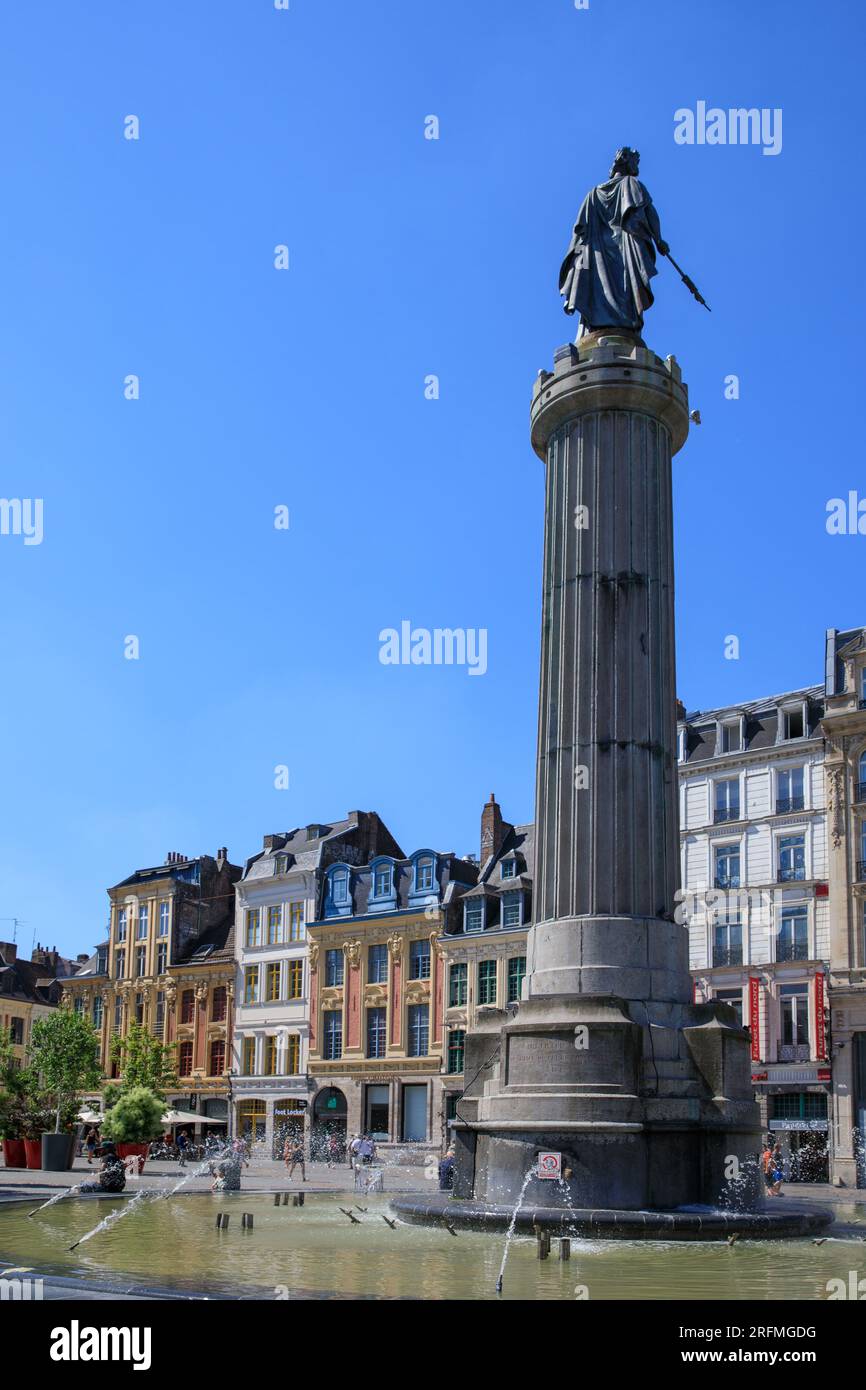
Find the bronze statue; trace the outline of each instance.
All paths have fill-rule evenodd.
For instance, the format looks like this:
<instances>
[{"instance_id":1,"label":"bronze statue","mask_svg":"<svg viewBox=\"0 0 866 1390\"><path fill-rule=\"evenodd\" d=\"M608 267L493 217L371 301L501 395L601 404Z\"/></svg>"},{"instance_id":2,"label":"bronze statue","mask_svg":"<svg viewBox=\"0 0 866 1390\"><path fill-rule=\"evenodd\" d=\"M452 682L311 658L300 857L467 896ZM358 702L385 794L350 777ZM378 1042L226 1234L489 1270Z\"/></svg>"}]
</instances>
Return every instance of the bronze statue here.
<instances>
[{"instance_id":1,"label":"bronze statue","mask_svg":"<svg viewBox=\"0 0 866 1390\"><path fill-rule=\"evenodd\" d=\"M566 314L580 313L580 334L606 328L625 330L640 334L644 313L655 302L650 282L656 274L656 251L669 258L696 299L709 309L696 287L670 256L670 248L662 237L658 214L646 187L638 180L639 152L626 146L617 151L608 181L591 190L583 202L575 224L572 239L560 271L560 292L564 297Z\"/></svg>"}]
</instances>

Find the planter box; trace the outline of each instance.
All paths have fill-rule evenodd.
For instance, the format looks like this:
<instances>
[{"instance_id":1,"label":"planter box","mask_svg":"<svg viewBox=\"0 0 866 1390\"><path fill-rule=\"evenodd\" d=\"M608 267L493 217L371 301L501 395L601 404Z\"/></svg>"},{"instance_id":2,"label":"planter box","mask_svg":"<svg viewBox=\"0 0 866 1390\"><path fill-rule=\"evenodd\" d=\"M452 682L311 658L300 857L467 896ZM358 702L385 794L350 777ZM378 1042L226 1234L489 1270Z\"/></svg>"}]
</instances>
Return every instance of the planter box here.
<instances>
[{"instance_id":1,"label":"planter box","mask_svg":"<svg viewBox=\"0 0 866 1390\"><path fill-rule=\"evenodd\" d=\"M66 1171L72 1168L74 1156L76 1133L55 1133L43 1133L41 1141L41 1167L47 1171Z\"/></svg>"},{"instance_id":2,"label":"planter box","mask_svg":"<svg viewBox=\"0 0 866 1390\"><path fill-rule=\"evenodd\" d=\"M41 1139L34 1140L28 1139L23 1140L26 1156L26 1168L35 1170L41 1169L42 1149Z\"/></svg>"},{"instance_id":3,"label":"planter box","mask_svg":"<svg viewBox=\"0 0 866 1390\"><path fill-rule=\"evenodd\" d=\"M118 1157L125 1163L129 1158L138 1157L138 1175L143 1173L150 1146L149 1142L137 1143L117 1143L115 1146Z\"/></svg>"},{"instance_id":4,"label":"planter box","mask_svg":"<svg viewBox=\"0 0 866 1390\"><path fill-rule=\"evenodd\" d=\"M6 1168L26 1168L27 1164L25 1146L23 1139L7 1139L2 1142Z\"/></svg>"}]
</instances>

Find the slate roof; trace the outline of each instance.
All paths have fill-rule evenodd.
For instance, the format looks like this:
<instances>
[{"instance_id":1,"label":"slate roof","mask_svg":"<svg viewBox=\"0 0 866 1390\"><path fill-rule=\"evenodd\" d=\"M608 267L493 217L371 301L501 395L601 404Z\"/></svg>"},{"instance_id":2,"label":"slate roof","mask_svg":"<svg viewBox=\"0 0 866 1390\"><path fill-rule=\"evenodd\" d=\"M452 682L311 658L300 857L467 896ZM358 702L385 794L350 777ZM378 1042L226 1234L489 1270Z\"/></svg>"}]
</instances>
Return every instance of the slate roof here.
<instances>
[{"instance_id":1,"label":"slate roof","mask_svg":"<svg viewBox=\"0 0 866 1390\"><path fill-rule=\"evenodd\" d=\"M687 712L684 720L678 721L679 728L686 728L685 762L689 764L712 759L716 756L716 728L718 723L744 717L744 747L736 752L749 752L777 746L779 707L804 700L807 705L807 717L804 738L820 737L820 722L824 713L824 686L814 685L748 702L706 711Z\"/></svg>"}]
</instances>

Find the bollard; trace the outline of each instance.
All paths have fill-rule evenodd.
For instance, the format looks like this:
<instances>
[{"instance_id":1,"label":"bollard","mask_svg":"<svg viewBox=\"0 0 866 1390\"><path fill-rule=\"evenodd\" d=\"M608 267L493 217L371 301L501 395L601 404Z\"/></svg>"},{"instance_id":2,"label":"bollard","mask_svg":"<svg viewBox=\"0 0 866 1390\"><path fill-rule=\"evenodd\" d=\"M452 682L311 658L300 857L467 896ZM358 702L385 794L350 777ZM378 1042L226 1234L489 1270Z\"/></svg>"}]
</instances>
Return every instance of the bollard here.
<instances>
[{"instance_id":1,"label":"bollard","mask_svg":"<svg viewBox=\"0 0 866 1390\"><path fill-rule=\"evenodd\" d=\"M242 1218L242 1228L252 1230L254 1225L253 1214L249 1213L243 1213Z\"/></svg>"},{"instance_id":2,"label":"bollard","mask_svg":"<svg viewBox=\"0 0 866 1390\"><path fill-rule=\"evenodd\" d=\"M216 1230L227 1230L229 1223L229 1215L225 1213L221 1213L217 1215L216 1222Z\"/></svg>"},{"instance_id":3,"label":"bollard","mask_svg":"<svg viewBox=\"0 0 866 1390\"><path fill-rule=\"evenodd\" d=\"M570 1240L569 1238L561 1238L559 1242L559 1257L560 1261L568 1261L571 1255Z\"/></svg>"},{"instance_id":4,"label":"bollard","mask_svg":"<svg viewBox=\"0 0 866 1390\"><path fill-rule=\"evenodd\" d=\"M280 1193L275 1193L274 1198L274 1206L280 1206L281 1202L281 1197Z\"/></svg>"},{"instance_id":5,"label":"bollard","mask_svg":"<svg viewBox=\"0 0 866 1390\"><path fill-rule=\"evenodd\" d=\"M537 1256L539 1260L545 1260L549 1257L550 1251L550 1236L543 1232L539 1232L537 1240Z\"/></svg>"},{"instance_id":6,"label":"bollard","mask_svg":"<svg viewBox=\"0 0 866 1390\"><path fill-rule=\"evenodd\" d=\"M285 1206L289 1205L290 1192L284 1192L282 1200L282 1204Z\"/></svg>"},{"instance_id":7,"label":"bollard","mask_svg":"<svg viewBox=\"0 0 866 1390\"><path fill-rule=\"evenodd\" d=\"M299 1194L293 1194L292 1199L292 1205L297 1208L300 1204L299 1199Z\"/></svg>"},{"instance_id":8,"label":"bollard","mask_svg":"<svg viewBox=\"0 0 866 1390\"><path fill-rule=\"evenodd\" d=\"M302 1192L298 1194L298 1206L303 1207L305 1199L305 1194Z\"/></svg>"}]
</instances>

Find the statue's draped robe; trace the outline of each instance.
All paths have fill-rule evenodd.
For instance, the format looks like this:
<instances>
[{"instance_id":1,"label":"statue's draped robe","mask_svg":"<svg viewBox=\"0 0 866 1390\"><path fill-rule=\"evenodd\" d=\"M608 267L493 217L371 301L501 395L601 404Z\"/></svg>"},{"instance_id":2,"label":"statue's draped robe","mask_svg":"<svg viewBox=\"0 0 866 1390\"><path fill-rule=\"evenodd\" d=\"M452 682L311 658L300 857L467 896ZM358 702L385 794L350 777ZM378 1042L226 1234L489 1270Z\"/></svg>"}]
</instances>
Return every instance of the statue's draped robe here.
<instances>
[{"instance_id":1,"label":"statue's draped robe","mask_svg":"<svg viewBox=\"0 0 866 1390\"><path fill-rule=\"evenodd\" d=\"M649 280L656 275L654 239L661 240L659 220L648 191L635 176L620 175L590 191L579 212L572 239L560 272L560 291L565 297L564 309L568 313L579 312L583 324L589 329L612 327L638 330L642 327L644 311L654 302Z\"/></svg>"}]
</instances>

